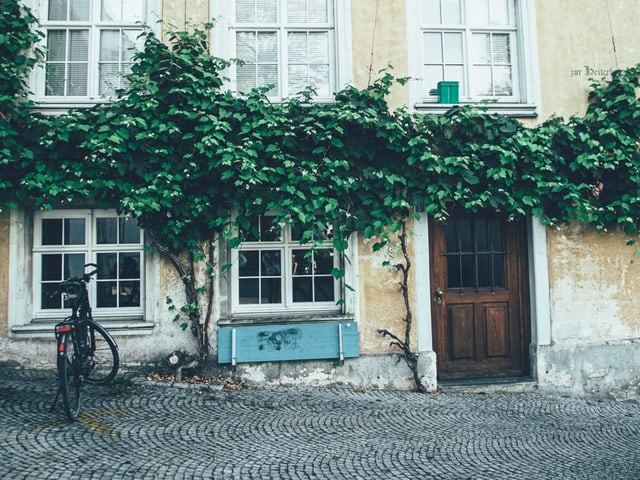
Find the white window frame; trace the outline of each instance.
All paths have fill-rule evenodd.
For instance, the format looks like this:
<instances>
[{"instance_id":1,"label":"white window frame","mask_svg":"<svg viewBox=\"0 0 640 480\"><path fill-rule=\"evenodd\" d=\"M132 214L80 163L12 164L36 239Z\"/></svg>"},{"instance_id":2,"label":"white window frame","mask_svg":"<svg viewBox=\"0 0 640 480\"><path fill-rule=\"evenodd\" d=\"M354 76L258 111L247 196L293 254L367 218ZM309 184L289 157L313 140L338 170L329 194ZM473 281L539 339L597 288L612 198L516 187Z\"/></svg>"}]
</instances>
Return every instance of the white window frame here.
<instances>
[{"instance_id":1,"label":"white window frame","mask_svg":"<svg viewBox=\"0 0 640 480\"><path fill-rule=\"evenodd\" d=\"M496 112L518 117L534 117L538 115L539 91L539 81L535 75L538 71L536 50L537 42L535 26L535 0L514 0L514 9L511 13L514 27L477 28L464 23L450 28L444 25L431 24L427 26L422 23L421 0L407 0L408 49L410 77L414 79L410 83L410 100L412 111L417 112L444 113L451 105L439 104L437 95L430 95L424 84L423 73L425 55L423 51L423 32L428 31L463 31L463 40L469 47L462 47L465 54L470 47L471 36L474 32L489 33L510 33L512 75L513 79L513 95L508 97L496 96L472 96L463 91L461 86L459 104L481 105L491 112ZM469 85L470 60L465 55L464 60L465 84Z\"/></svg>"},{"instance_id":2,"label":"white window frame","mask_svg":"<svg viewBox=\"0 0 640 480\"><path fill-rule=\"evenodd\" d=\"M292 250L323 249L333 249L334 255L334 268L346 268L343 258L344 254L336 251L331 239L313 244L300 242L291 238L291 230L289 226L284 226L281 239L273 241L245 241L236 248L232 248L230 253L231 265L231 314L239 316L252 314L277 315L298 315L305 314L328 315L334 316L339 315L344 311L346 300L345 296L344 279L336 279L332 276L334 287L334 300L321 302L293 302L293 273L285 273L281 275L281 303L264 303L240 304L239 282L240 278L240 256L242 252L252 252L264 250L280 250L282 272L293 272L294 267L292 257Z\"/></svg>"},{"instance_id":3,"label":"white window frame","mask_svg":"<svg viewBox=\"0 0 640 480\"><path fill-rule=\"evenodd\" d=\"M319 26L315 24L286 25L283 12L286 14L286 0L278 0L278 6L280 13L279 22L273 25L259 24L252 25L244 24L239 25L235 23L235 0L210 0L211 10L215 23L212 35L212 54L221 58L232 59L237 57L235 37L237 31L249 30L258 31L278 31L278 73L280 94L269 97L273 101L281 101L288 97L287 69L283 67L287 60L286 31L331 31L329 59L330 63L330 91L329 96L313 98L315 101L326 102L333 100L333 93L352 83L351 14L351 0L329 0L333 18L332 22L325 26ZM231 66L227 73L229 79L228 88L232 91L237 91L235 66Z\"/></svg>"},{"instance_id":4,"label":"white window frame","mask_svg":"<svg viewBox=\"0 0 640 480\"><path fill-rule=\"evenodd\" d=\"M96 286L99 278L94 277L88 286L89 295L93 316L98 319L107 319L116 318L120 319L133 318L138 319L143 317L145 302L145 263L144 232L140 230L140 239L139 243L113 244L98 244L96 237L96 218L123 218L114 210L98 210L79 209L75 210L62 210L40 211L34 213L33 246L33 298L32 303L34 307L33 318L39 319L63 318L69 315L70 310L66 308L58 309L41 309L41 283L42 255L49 253L81 253L85 255L85 263L96 263L97 254L108 252L134 252L140 254L140 305L136 307L110 307L98 308L96 301ZM42 220L49 219L71 219L85 219L85 242L81 245L42 245Z\"/></svg>"},{"instance_id":5,"label":"white window frame","mask_svg":"<svg viewBox=\"0 0 640 480\"><path fill-rule=\"evenodd\" d=\"M39 29L46 34L40 46L46 50L47 45L46 30L88 30L89 36L87 86L87 95L80 96L62 95L58 96L46 95L45 91L46 71L46 58L42 65L35 68L31 79L31 89L34 93L35 100L42 103L44 107L71 108L109 101L111 97L101 96L99 92L100 34L102 30L131 30L142 31L145 25L157 33L159 29L157 22L160 18L161 0L144 0L144 11L146 17L142 23L129 21L113 22L100 21L101 0L89 0L89 21L48 21L48 14L49 0L25 0L26 5L30 7L35 15L40 20Z\"/></svg>"}]
</instances>

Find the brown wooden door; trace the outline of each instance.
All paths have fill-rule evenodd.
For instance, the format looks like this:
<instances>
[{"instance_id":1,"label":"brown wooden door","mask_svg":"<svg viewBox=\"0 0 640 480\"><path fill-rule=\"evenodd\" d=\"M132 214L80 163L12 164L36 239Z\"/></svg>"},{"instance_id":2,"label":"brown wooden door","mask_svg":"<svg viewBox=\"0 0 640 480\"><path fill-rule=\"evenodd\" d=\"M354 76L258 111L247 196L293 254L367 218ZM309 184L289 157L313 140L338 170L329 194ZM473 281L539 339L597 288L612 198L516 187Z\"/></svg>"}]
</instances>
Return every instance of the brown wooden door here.
<instances>
[{"instance_id":1,"label":"brown wooden door","mask_svg":"<svg viewBox=\"0 0 640 480\"><path fill-rule=\"evenodd\" d=\"M522 376L528 374L528 350L529 336L526 228L524 221L507 221L496 215L451 216L446 223L435 221L430 222L431 288L434 339L439 379L457 378Z\"/></svg>"}]
</instances>

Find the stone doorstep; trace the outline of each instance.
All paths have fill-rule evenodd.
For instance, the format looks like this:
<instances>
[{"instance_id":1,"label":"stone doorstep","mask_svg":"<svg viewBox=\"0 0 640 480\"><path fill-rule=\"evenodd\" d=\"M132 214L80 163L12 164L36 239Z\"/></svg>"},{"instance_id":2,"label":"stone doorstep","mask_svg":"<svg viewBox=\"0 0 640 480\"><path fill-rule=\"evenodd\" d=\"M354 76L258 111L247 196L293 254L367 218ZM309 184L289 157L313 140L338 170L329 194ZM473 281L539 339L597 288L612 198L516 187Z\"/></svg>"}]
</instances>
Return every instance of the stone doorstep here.
<instances>
[{"instance_id":1,"label":"stone doorstep","mask_svg":"<svg viewBox=\"0 0 640 480\"><path fill-rule=\"evenodd\" d=\"M509 378L507 379L485 379L453 380L438 382L438 389L443 392L448 393L533 393L538 391L538 386L536 381L530 378Z\"/></svg>"}]
</instances>

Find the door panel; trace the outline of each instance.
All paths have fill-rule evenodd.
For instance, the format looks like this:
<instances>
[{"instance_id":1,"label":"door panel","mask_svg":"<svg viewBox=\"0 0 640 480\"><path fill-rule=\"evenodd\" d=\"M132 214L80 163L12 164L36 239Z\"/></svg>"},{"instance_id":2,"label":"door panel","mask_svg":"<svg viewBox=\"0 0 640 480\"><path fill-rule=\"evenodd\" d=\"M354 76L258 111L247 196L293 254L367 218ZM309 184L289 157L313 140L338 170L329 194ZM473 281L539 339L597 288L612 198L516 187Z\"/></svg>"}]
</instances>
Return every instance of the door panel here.
<instances>
[{"instance_id":1,"label":"door panel","mask_svg":"<svg viewBox=\"0 0 640 480\"><path fill-rule=\"evenodd\" d=\"M529 334L526 235L525 221L506 222L498 215L458 215L450 218L446 223L431 221L430 230L432 303L434 342L438 361L438 374L441 379L461 377L502 376L519 376L528 374L528 350Z\"/></svg>"}]
</instances>

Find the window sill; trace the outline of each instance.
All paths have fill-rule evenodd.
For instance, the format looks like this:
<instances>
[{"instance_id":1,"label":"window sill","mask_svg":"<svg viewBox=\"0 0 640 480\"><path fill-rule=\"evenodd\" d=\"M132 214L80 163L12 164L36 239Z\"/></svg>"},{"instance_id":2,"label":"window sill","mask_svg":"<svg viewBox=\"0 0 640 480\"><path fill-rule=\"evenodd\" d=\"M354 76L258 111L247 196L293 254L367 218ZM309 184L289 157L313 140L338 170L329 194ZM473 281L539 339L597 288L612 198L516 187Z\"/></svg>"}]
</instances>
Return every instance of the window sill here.
<instances>
[{"instance_id":1,"label":"window sill","mask_svg":"<svg viewBox=\"0 0 640 480\"><path fill-rule=\"evenodd\" d=\"M538 117L537 106L532 104L502 103L461 102L457 104L452 104L430 103L423 102L414 105L415 112L424 113L443 114L455 106L467 106L474 107L481 111L485 111L488 113L495 113L518 118L534 118Z\"/></svg>"},{"instance_id":2,"label":"window sill","mask_svg":"<svg viewBox=\"0 0 640 480\"><path fill-rule=\"evenodd\" d=\"M153 322L147 322L140 320L116 320L100 322L112 335L117 336L147 335L152 333L155 326ZM14 338L53 338L54 334L54 326L59 321L50 320L45 321L36 321L26 325L16 326L11 328L11 333Z\"/></svg>"},{"instance_id":3,"label":"window sill","mask_svg":"<svg viewBox=\"0 0 640 480\"><path fill-rule=\"evenodd\" d=\"M276 325L303 323L347 322L351 322L355 320L353 315L330 314L326 315L318 314L301 314L299 315L276 316L260 315L244 316L232 317L221 319L217 322L218 326L223 327L249 325L269 325L278 324Z\"/></svg>"}]
</instances>

